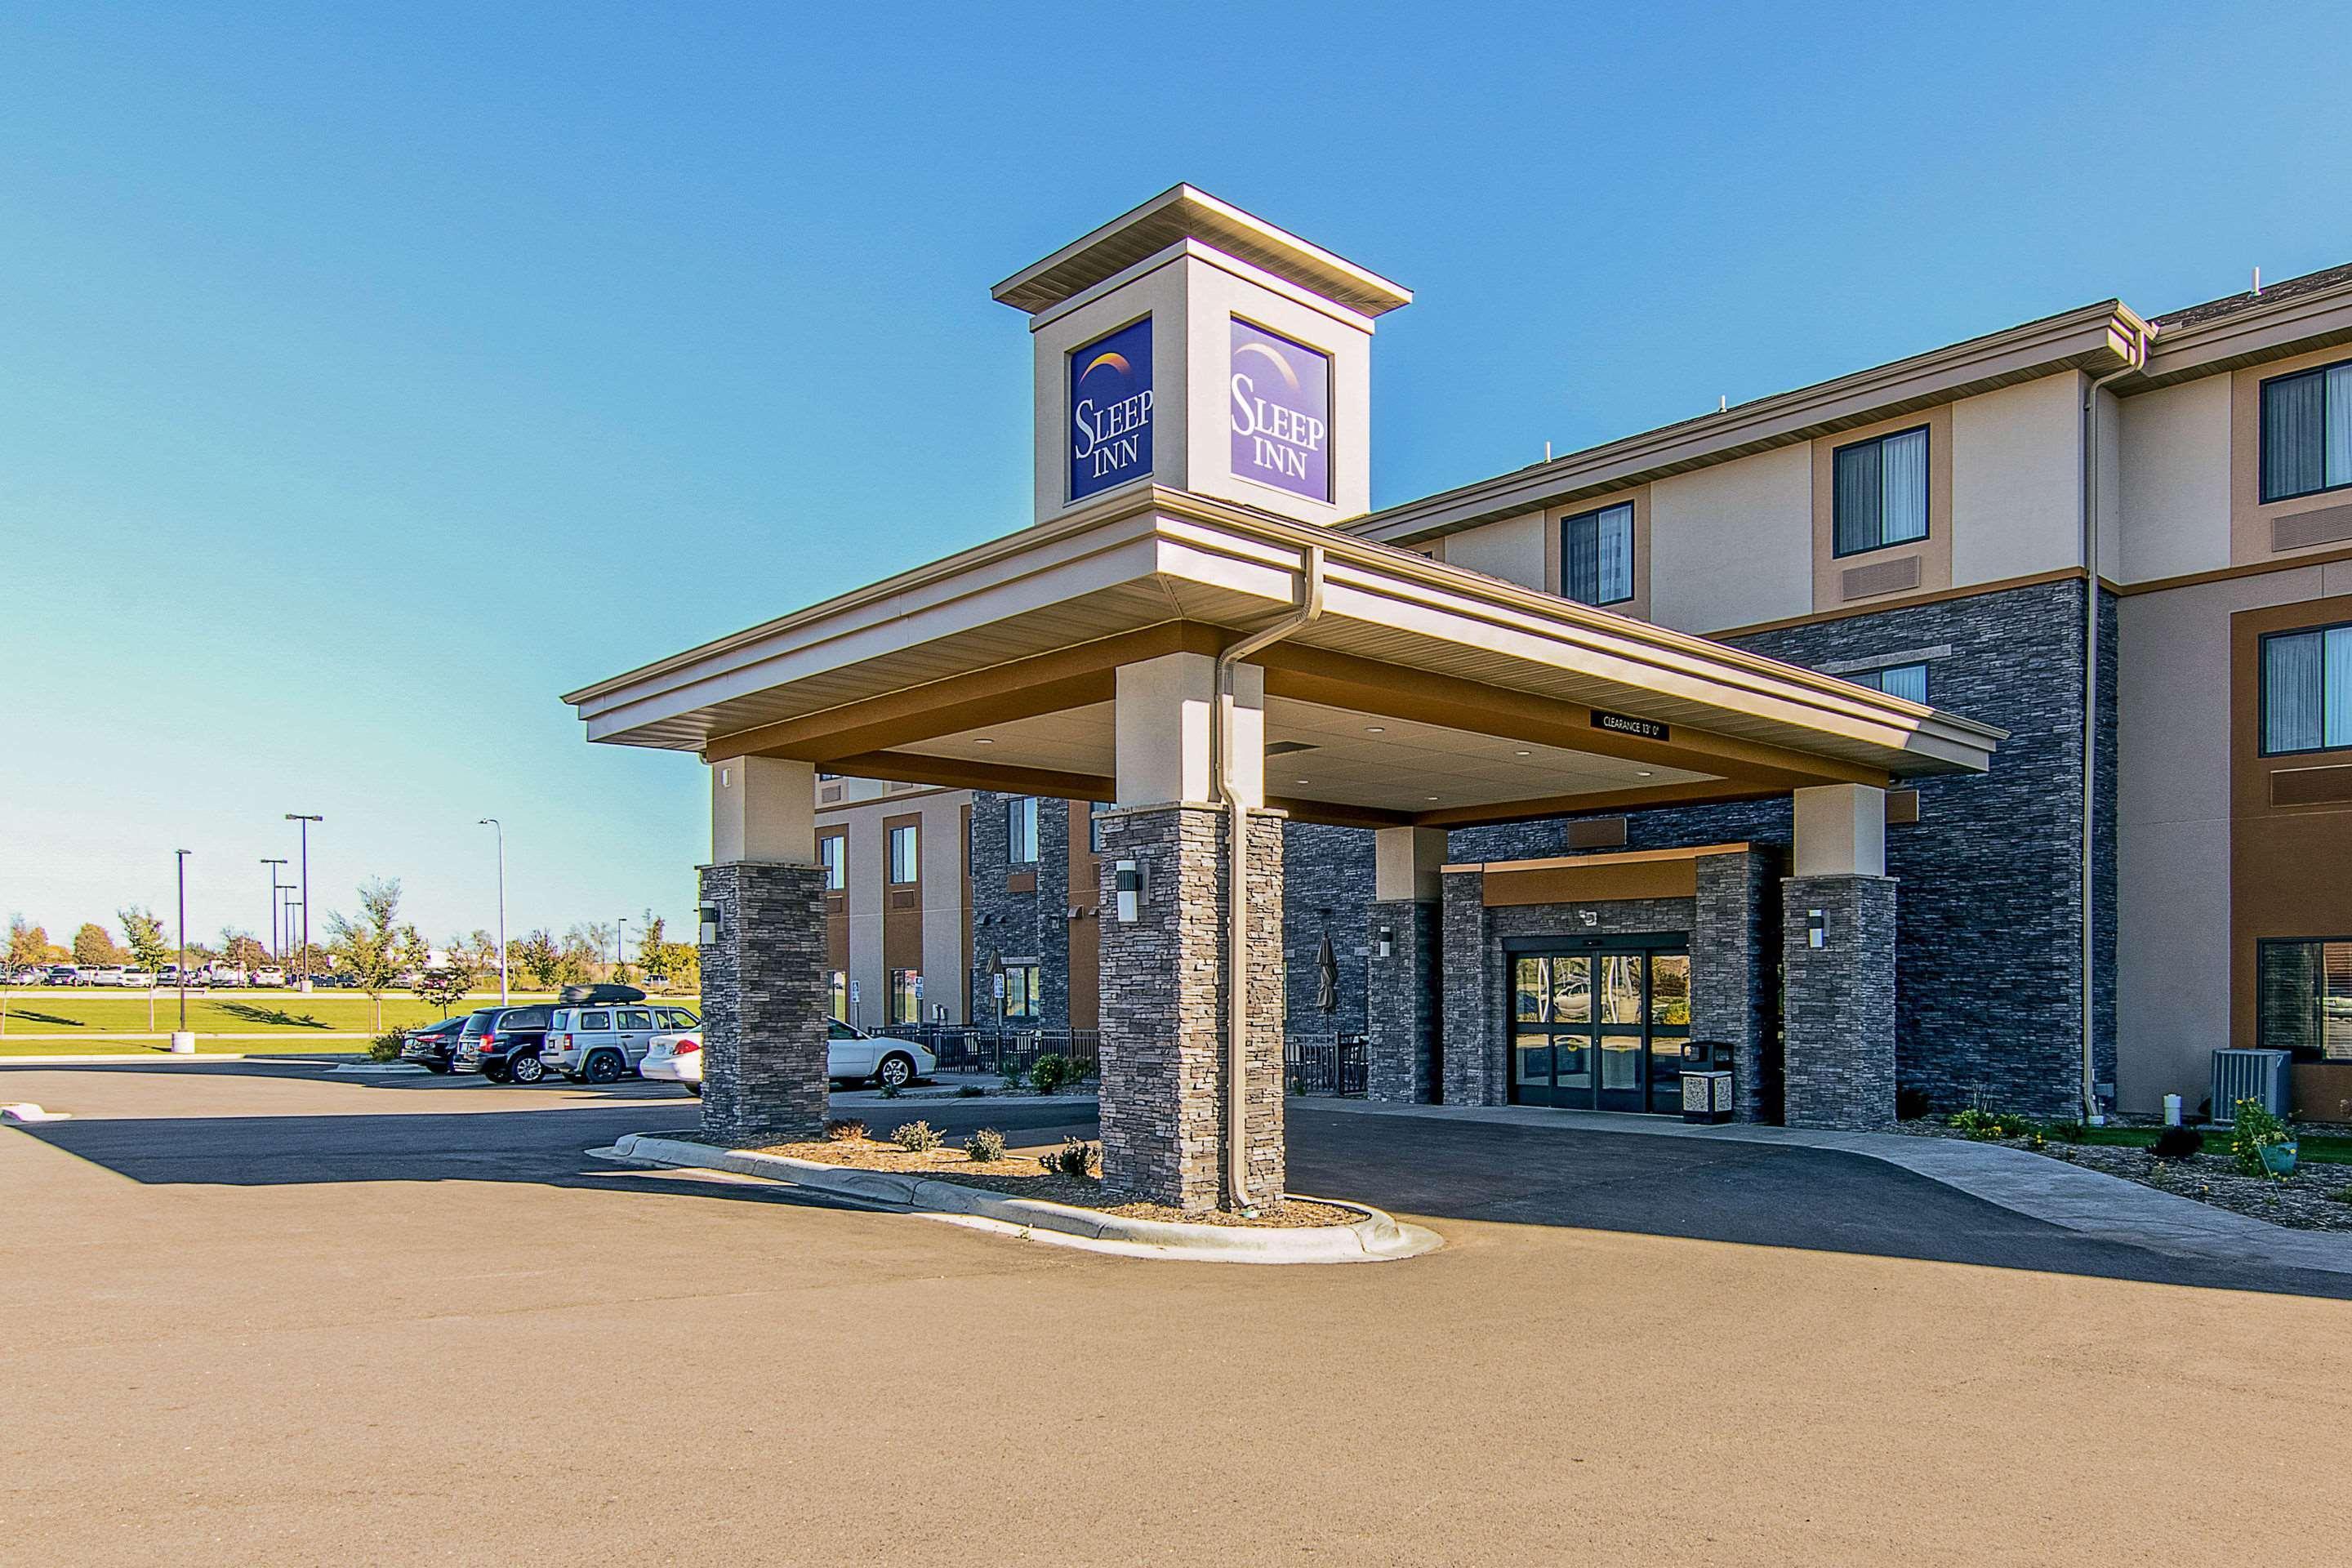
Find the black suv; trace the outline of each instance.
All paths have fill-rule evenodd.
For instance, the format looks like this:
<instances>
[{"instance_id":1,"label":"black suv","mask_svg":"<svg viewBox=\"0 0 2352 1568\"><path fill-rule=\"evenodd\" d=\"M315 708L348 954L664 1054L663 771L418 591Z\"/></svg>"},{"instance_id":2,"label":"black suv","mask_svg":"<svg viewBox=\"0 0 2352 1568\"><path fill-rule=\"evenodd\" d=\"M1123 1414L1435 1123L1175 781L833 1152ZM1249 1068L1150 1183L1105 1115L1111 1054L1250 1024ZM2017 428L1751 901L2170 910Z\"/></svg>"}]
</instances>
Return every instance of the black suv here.
<instances>
[{"instance_id":1,"label":"black suv","mask_svg":"<svg viewBox=\"0 0 2352 1568\"><path fill-rule=\"evenodd\" d=\"M454 1072L479 1072L490 1082L536 1084L545 1078L547 1069L540 1056L552 1010L544 1005L479 1009L467 1016L457 1036L450 1064Z\"/></svg>"},{"instance_id":2,"label":"black suv","mask_svg":"<svg viewBox=\"0 0 2352 1568\"><path fill-rule=\"evenodd\" d=\"M408 1033L401 1051L402 1060L417 1062L437 1075L450 1072L456 1042L466 1019L465 1015L454 1015L439 1022Z\"/></svg>"}]
</instances>

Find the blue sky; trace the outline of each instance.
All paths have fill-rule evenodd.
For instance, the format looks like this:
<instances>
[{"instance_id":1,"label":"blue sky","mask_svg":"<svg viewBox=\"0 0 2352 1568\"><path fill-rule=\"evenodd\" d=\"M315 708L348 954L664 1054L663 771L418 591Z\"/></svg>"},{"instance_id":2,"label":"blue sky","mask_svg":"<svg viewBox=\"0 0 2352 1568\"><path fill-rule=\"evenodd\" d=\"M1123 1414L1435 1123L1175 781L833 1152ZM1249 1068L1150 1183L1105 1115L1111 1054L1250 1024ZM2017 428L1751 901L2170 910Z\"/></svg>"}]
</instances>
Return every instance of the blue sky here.
<instances>
[{"instance_id":1,"label":"blue sky","mask_svg":"<svg viewBox=\"0 0 2352 1568\"><path fill-rule=\"evenodd\" d=\"M702 769L688 756L587 747L558 693L1023 524L1028 510L1028 339L989 284L1180 179L1192 181L1414 288L1376 342L1374 494L1385 505L1584 445L2114 294L2152 312L2352 258L2352 137L2341 100L2352 14L2340 5L1905 8L1269 6L0 6L0 905L66 934L131 900L169 910L173 847L191 848L191 929L266 921L268 855L292 853L286 810L314 811L313 910L349 907L362 878L397 877L433 936L492 922L491 815L508 822L510 927L688 910L708 832Z\"/></svg>"}]
</instances>

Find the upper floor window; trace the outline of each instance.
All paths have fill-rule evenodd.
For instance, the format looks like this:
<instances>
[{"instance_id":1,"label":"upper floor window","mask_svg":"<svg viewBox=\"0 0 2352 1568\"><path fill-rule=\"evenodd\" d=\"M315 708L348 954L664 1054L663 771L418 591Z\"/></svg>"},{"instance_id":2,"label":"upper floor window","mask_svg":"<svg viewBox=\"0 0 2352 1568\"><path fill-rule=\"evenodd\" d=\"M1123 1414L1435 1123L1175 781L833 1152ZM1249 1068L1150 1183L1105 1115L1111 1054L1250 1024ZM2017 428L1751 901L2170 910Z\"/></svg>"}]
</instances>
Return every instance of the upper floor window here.
<instances>
[{"instance_id":1,"label":"upper floor window","mask_svg":"<svg viewBox=\"0 0 2352 1568\"><path fill-rule=\"evenodd\" d=\"M2262 639L2261 691L2262 752L2270 755L2352 746L2352 623L2327 627L2271 634Z\"/></svg>"},{"instance_id":2,"label":"upper floor window","mask_svg":"<svg viewBox=\"0 0 2352 1568\"><path fill-rule=\"evenodd\" d=\"M1834 554L1842 556L1927 538L1928 534L1928 431L1924 426L1836 448L1832 456L1832 521Z\"/></svg>"},{"instance_id":3,"label":"upper floor window","mask_svg":"<svg viewBox=\"0 0 2352 1568\"><path fill-rule=\"evenodd\" d=\"M910 823L890 828L888 834L888 880L894 884L912 884L919 879L919 825Z\"/></svg>"},{"instance_id":4,"label":"upper floor window","mask_svg":"<svg viewBox=\"0 0 2352 1568\"><path fill-rule=\"evenodd\" d=\"M1014 864L1035 863L1038 858L1039 801L1034 797L1022 796L1006 801L1008 862Z\"/></svg>"},{"instance_id":5,"label":"upper floor window","mask_svg":"<svg viewBox=\"0 0 2352 1568\"><path fill-rule=\"evenodd\" d=\"M1564 588L1569 598L1598 607L1633 599L1633 511L1631 503L1623 503L1567 519L1561 523Z\"/></svg>"},{"instance_id":6,"label":"upper floor window","mask_svg":"<svg viewBox=\"0 0 2352 1568\"><path fill-rule=\"evenodd\" d=\"M2266 503L2352 485L2352 361L2269 380L2261 386L2261 500Z\"/></svg>"},{"instance_id":7,"label":"upper floor window","mask_svg":"<svg viewBox=\"0 0 2352 1568\"><path fill-rule=\"evenodd\" d=\"M827 891L838 891L845 888L845 836L829 835L819 838L818 845L824 874L824 885Z\"/></svg>"},{"instance_id":8,"label":"upper floor window","mask_svg":"<svg viewBox=\"0 0 2352 1568\"><path fill-rule=\"evenodd\" d=\"M1928 666L1923 661L1855 673L1847 678L1854 683L1923 705L1928 704Z\"/></svg>"}]
</instances>

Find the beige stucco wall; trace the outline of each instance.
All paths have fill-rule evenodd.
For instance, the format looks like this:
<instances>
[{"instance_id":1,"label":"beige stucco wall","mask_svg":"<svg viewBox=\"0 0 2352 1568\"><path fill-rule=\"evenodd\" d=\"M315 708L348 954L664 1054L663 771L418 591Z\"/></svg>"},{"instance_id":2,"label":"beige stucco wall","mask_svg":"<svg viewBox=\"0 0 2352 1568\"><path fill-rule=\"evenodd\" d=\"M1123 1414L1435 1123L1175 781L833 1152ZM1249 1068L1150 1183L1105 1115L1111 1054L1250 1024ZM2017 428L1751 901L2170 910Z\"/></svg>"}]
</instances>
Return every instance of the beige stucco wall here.
<instances>
[{"instance_id":1,"label":"beige stucco wall","mask_svg":"<svg viewBox=\"0 0 2352 1568\"><path fill-rule=\"evenodd\" d=\"M857 983L859 996L850 1019L864 1027L882 1025L887 995L883 935L886 819L919 814L923 882L922 938L926 1015L933 1003L946 1003L951 1021L962 1021L964 995L961 970L962 879L960 852L962 808L971 801L969 790L905 792L820 810L815 819L820 831L845 826L848 831L845 879L849 977Z\"/></svg>"},{"instance_id":2,"label":"beige stucco wall","mask_svg":"<svg viewBox=\"0 0 2352 1568\"><path fill-rule=\"evenodd\" d=\"M1446 563L1493 575L1541 591L1550 591L1552 586L1547 580L1546 513L1537 512L1475 527L1445 537Z\"/></svg>"},{"instance_id":3,"label":"beige stucco wall","mask_svg":"<svg viewBox=\"0 0 2352 1568\"><path fill-rule=\"evenodd\" d=\"M2230 565L2231 532L2231 392L2230 376L2213 375L2121 399L2123 530L2120 567L2107 563L2105 574L2120 582L2147 582L2215 570Z\"/></svg>"},{"instance_id":4,"label":"beige stucco wall","mask_svg":"<svg viewBox=\"0 0 2352 1568\"><path fill-rule=\"evenodd\" d=\"M2325 587L2323 568L2315 566L2123 597L2119 605L2121 662L2118 749L2118 1097L2126 1110L2155 1110L2165 1092L2180 1092L2192 1108L2208 1090L2210 1050L2230 1044L2231 963L2231 616L2238 611L2318 597Z\"/></svg>"},{"instance_id":5,"label":"beige stucco wall","mask_svg":"<svg viewBox=\"0 0 2352 1568\"><path fill-rule=\"evenodd\" d=\"M1953 586L1964 586L2040 574L2082 563L2080 376L2068 372L1961 400L1952 406L1952 484L1951 563Z\"/></svg>"},{"instance_id":6,"label":"beige stucco wall","mask_svg":"<svg viewBox=\"0 0 2352 1568\"><path fill-rule=\"evenodd\" d=\"M1650 486L1651 618L1662 626L1700 633L1810 614L1813 608L1811 458L1809 445L1801 444L1656 481Z\"/></svg>"}]
</instances>

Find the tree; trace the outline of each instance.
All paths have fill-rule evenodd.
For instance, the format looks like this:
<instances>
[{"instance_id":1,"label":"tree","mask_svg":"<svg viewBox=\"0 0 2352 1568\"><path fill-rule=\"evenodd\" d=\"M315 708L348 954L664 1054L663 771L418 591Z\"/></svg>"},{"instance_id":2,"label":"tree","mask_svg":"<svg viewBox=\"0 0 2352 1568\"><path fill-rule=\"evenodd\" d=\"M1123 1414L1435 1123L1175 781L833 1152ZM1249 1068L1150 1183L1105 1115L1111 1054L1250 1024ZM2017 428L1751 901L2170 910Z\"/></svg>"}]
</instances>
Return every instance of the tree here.
<instances>
[{"instance_id":1,"label":"tree","mask_svg":"<svg viewBox=\"0 0 2352 1568\"><path fill-rule=\"evenodd\" d=\"M560 985L584 984L594 980L604 970L604 953L609 952L613 935L611 927L597 923L574 924L567 933L558 952L556 983Z\"/></svg>"},{"instance_id":2,"label":"tree","mask_svg":"<svg viewBox=\"0 0 2352 1568\"><path fill-rule=\"evenodd\" d=\"M352 974L356 983L371 997L374 1032L381 1034L381 998L411 960L416 941L415 927L401 928L397 920L401 887L397 880L374 879L362 884L358 890L362 910L356 921L338 912L330 914L328 952Z\"/></svg>"},{"instance_id":3,"label":"tree","mask_svg":"<svg viewBox=\"0 0 2352 1568\"><path fill-rule=\"evenodd\" d=\"M73 960L78 964L93 967L120 965L128 962L128 957L102 927L93 922L85 922L77 931L73 943Z\"/></svg>"},{"instance_id":4,"label":"tree","mask_svg":"<svg viewBox=\"0 0 2352 1568\"><path fill-rule=\"evenodd\" d=\"M510 943L509 952L510 962L534 990L551 990L558 984L561 953L550 932L542 928L529 933L519 941Z\"/></svg>"},{"instance_id":5,"label":"tree","mask_svg":"<svg viewBox=\"0 0 2352 1568\"><path fill-rule=\"evenodd\" d=\"M249 972L268 963L269 957L267 948L257 939L247 933L231 929L225 929L222 933L222 952L225 962L236 968Z\"/></svg>"},{"instance_id":6,"label":"tree","mask_svg":"<svg viewBox=\"0 0 2352 1568\"><path fill-rule=\"evenodd\" d=\"M9 922L7 964L10 973L48 963L50 945L44 928L28 923L22 915L13 915Z\"/></svg>"},{"instance_id":7,"label":"tree","mask_svg":"<svg viewBox=\"0 0 2352 1568\"><path fill-rule=\"evenodd\" d=\"M454 942L448 950L448 963L422 972L415 991L420 997L437 1007L445 1018L477 983L477 973L468 956Z\"/></svg>"},{"instance_id":8,"label":"tree","mask_svg":"<svg viewBox=\"0 0 2352 1568\"><path fill-rule=\"evenodd\" d=\"M649 982L668 980L668 944L665 940L665 920L646 909L641 917L638 955L638 967Z\"/></svg>"},{"instance_id":9,"label":"tree","mask_svg":"<svg viewBox=\"0 0 2352 1568\"><path fill-rule=\"evenodd\" d=\"M152 973L173 960L173 949L164 933L160 920L151 912L137 905L119 910L118 916L133 964Z\"/></svg>"}]
</instances>

